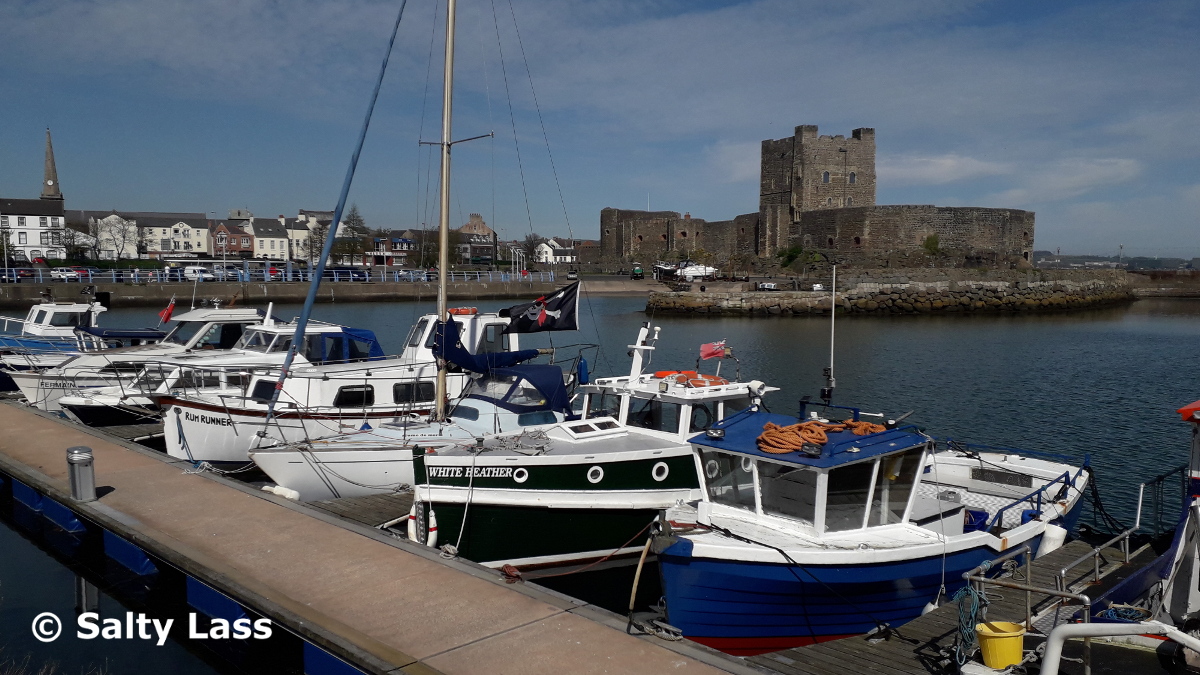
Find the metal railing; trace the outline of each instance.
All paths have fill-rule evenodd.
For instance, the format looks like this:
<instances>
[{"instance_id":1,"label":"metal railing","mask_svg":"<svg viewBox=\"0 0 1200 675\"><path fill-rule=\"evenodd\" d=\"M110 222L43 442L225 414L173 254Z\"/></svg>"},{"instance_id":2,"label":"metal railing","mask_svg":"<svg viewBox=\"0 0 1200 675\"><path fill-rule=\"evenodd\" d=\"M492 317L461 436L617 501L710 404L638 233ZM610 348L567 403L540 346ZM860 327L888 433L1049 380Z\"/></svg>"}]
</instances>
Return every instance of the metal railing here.
<instances>
[{"instance_id":1,"label":"metal railing","mask_svg":"<svg viewBox=\"0 0 1200 675\"><path fill-rule=\"evenodd\" d=\"M1035 491L1015 500L997 511L988 526L988 530L1003 525L1003 516L1008 510L1027 503L1035 507L1037 511L1041 512L1043 505L1043 493L1053 485L1061 482L1064 488L1074 487L1075 481L1079 474L1072 478L1070 471L1066 471ZM1033 501L1036 496L1036 503Z\"/></svg>"},{"instance_id":2,"label":"metal railing","mask_svg":"<svg viewBox=\"0 0 1200 675\"><path fill-rule=\"evenodd\" d=\"M1136 519L1134 525L1088 553L1081 556L1059 570L1056 580L1056 586L1060 589L1066 589L1066 576L1071 570L1090 559L1093 563L1093 576L1092 583L1099 583L1102 552L1120 542L1126 565L1130 562L1130 536L1140 528L1144 492L1146 484L1139 484L1139 492Z\"/></svg>"},{"instance_id":3,"label":"metal railing","mask_svg":"<svg viewBox=\"0 0 1200 675\"><path fill-rule=\"evenodd\" d=\"M237 282L273 282L277 281L308 282L312 280L312 270L282 263L276 267L229 270L217 268L208 270L199 281L194 274L189 276L180 269L146 269L136 268L89 271L81 270L70 274L57 272L46 268L0 268L0 281L23 283L167 283L171 282L188 283L216 281ZM325 270L323 280L337 282L405 282L428 283L436 282L439 276L436 271L357 268L353 270ZM552 282L556 280L556 272L449 271L446 279L451 282ZM0 317L3 321L24 321L8 317Z\"/></svg>"},{"instance_id":4,"label":"metal railing","mask_svg":"<svg viewBox=\"0 0 1200 675\"><path fill-rule=\"evenodd\" d=\"M1148 526L1156 537L1167 531L1163 524L1165 519L1172 527L1177 521L1178 515L1187 503L1189 478L1187 464L1183 464L1148 481L1144 484L1149 494L1149 512L1148 517L1150 522ZM1168 481L1177 475L1179 481L1178 500L1168 504ZM1168 514L1167 519L1163 517Z\"/></svg>"},{"instance_id":5,"label":"metal railing","mask_svg":"<svg viewBox=\"0 0 1200 675\"><path fill-rule=\"evenodd\" d=\"M1027 630L1032 628L1032 592L1060 598L1060 604L1068 600L1075 600L1083 604L1083 623L1091 623L1092 601L1088 595L1063 590L1035 586L1032 582L1031 549L1027 543L1000 557L979 566L963 574L964 580L975 585L976 589L982 591L982 585L992 585L1026 592L1026 614L1025 625ZM995 566L1022 555L1024 556L1027 584L1000 578L989 578L985 576L986 572ZM1085 636L1084 641L1083 661L1084 675L1091 675L1091 639Z\"/></svg>"}]
</instances>

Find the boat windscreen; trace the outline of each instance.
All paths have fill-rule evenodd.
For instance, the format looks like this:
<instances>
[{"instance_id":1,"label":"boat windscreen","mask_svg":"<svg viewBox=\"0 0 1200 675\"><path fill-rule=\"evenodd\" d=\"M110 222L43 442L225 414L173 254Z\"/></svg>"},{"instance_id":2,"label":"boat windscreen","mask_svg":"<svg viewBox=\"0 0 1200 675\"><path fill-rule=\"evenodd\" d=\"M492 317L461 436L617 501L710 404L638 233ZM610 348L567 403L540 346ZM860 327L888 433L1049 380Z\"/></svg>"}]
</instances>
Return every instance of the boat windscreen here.
<instances>
[{"instance_id":1,"label":"boat windscreen","mask_svg":"<svg viewBox=\"0 0 1200 675\"><path fill-rule=\"evenodd\" d=\"M162 342L167 343L172 343L180 345L187 345L197 333L207 324L201 321L186 321L178 323Z\"/></svg>"}]
</instances>

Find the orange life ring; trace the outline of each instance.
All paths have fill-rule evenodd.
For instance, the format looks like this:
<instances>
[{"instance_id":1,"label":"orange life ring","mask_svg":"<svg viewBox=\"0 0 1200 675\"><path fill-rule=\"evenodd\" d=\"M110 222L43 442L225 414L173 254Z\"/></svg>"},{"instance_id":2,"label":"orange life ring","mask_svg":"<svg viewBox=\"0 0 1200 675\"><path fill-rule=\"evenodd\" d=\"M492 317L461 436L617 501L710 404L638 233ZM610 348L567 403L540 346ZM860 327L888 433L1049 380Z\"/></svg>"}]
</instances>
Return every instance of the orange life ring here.
<instances>
[{"instance_id":1,"label":"orange life ring","mask_svg":"<svg viewBox=\"0 0 1200 675\"><path fill-rule=\"evenodd\" d=\"M663 379L675 375L679 374L679 371L656 371L652 376L657 379Z\"/></svg>"},{"instance_id":2,"label":"orange life ring","mask_svg":"<svg viewBox=\"0 0 1200 675\"><path fill-rule=\"evenodd\" d=\"M713 375L700 374L696 374L687 380L688 386L695 387L702 387L724 385L729 383L728 379Z\"/></svg>"},{"instance_id":3,"label":"orange life ring","mask_svg":"<svg viewBox=\"0 0 1200 675\"><path fill-rule=\"evenodd\" d=\"M473 307L461 307L459 308L451 308L446 311L451 315L477 315L477 308Z\"/></svg>"}]
</instances>

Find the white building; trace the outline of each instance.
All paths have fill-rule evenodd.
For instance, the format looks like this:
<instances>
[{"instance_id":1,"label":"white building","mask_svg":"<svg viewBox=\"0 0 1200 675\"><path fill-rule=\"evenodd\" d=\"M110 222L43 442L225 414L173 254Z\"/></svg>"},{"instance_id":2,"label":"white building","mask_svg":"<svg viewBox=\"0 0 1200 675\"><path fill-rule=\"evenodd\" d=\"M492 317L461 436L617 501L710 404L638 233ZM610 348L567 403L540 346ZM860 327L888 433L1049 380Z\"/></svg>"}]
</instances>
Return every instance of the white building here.
<instances>
[{"instance_id":1,"label":"white building","mask_svg":"<svg viewBox=\"0 0 1200 675\"><path fill-rule=\"evenodd\" d=\"M66 252L63 242L63 234L65 218L63 196L58 183L49 128L47 129L44 174L41 197L37 199L13 199L0 197L0 250L0 254L8 259L29 261L39 258L65 259Z\"/></svg>"},{"instance_id":2,"label":"white building","mask_svg":"<svg viewBox=\"0 0 1200 675\"><path fill-rule=\"evenodd\" d=\"M249 223L246 227L255 238L255 246L254 257L281 260L286 260L290 258L289 249L291 245L290 232L285 225L283 216L279 216L278 219L272 219L252 217Z\"/></svg>"},{"instance_id":3,"label":"white building","mask_svg":"<svg viewBox=\"0 0 1200 675\"><path fill-rule=\"evenodd\" d=\"M554 238L551 238L539 244L535 249L535 258L537 262L545 264L558 264L562 263L571 264L577 262L577 257L575 249L567 245L568 242L561 241Z\"/></svg>"}]
</instances>

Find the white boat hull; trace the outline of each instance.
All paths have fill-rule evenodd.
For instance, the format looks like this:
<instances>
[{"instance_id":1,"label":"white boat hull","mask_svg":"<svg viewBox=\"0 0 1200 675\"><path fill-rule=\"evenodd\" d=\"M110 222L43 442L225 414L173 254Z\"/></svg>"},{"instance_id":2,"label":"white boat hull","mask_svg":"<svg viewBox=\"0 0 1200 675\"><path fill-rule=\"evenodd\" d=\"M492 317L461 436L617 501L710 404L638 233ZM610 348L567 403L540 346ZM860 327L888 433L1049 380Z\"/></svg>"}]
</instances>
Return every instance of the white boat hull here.
<instances>
[{"instance_id":1,"label":"white boat hull","mask_svg":"<svg viewBox=\"0 0 1200 675\"><path fill-rule=\"evenodd\" d=\"M414 481L413 457L411 448L403 447L356 450L300 450L289 447L264 449L250 452L250 458L279 485L299 492L299 501L311 501L392 493L410 487Z\"/></svg>"}]
</instances>

